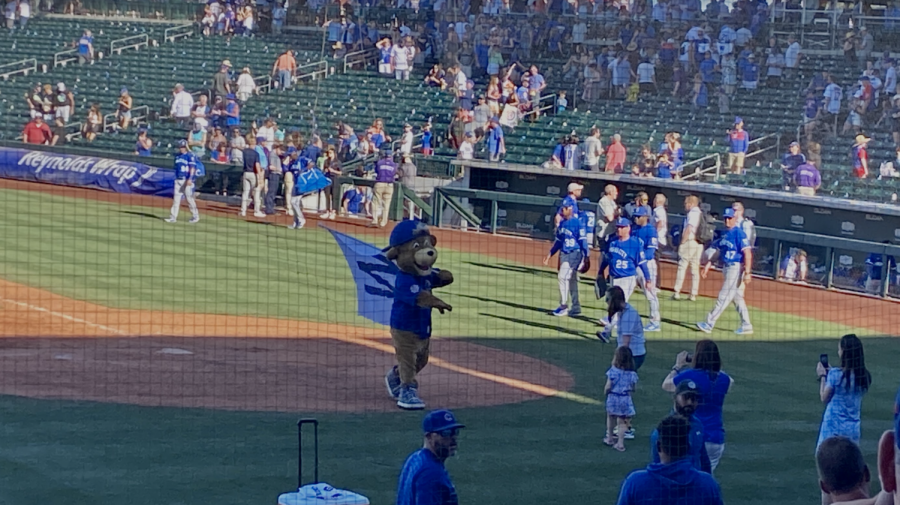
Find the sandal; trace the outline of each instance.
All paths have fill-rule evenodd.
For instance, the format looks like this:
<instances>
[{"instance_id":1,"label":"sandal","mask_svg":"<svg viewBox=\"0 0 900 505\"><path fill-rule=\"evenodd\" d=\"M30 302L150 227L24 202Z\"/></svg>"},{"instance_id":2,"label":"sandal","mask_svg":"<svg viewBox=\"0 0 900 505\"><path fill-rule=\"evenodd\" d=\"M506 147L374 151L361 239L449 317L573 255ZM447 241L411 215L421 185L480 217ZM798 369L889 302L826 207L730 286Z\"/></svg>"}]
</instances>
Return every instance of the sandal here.
<instances>
[{"instance_id":1,"label":"sandal","mask_svg":"<svg viewBox=\"0 0 900 505\"><path fill-rule=\"evenodd\" d=\"M624 446L614 445L613 448L620 452L625 452L625 450L626 450Z\"/></svg>"},{"instance_id":2,"label":"sandal","mask_svg":"<svg viewBox=\"0 0 900 505\"><path fill-rule=\"evenodd\" d=\"M610 447L614 447L616 443L607 437L604 437L603 442L606 445Z\"/></svg>"}]
</instances>

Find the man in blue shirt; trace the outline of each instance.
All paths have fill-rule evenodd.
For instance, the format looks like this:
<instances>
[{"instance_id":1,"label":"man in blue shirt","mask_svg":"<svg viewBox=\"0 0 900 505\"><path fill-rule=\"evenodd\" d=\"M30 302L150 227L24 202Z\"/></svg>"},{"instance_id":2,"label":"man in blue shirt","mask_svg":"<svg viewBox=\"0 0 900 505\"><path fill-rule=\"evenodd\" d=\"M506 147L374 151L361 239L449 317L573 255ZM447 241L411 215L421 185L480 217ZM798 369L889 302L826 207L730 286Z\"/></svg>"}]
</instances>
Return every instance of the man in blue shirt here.
<instances>
[{"instance_id":1,"label":"man in blue shirt","mask_svg":"<svg viewBox=\"0 0 900 505\"><path fill-rule=\"evenodd\" d=\"M372 222L371 226L379 226L383 228L387 225L394 189L394 184L397 177L397 165L393 160L390 148L382 150L382 157L375 163L375 172L376 176L374 188L374 195L375 205L373 211Z\"/></svg>"},{"instance_id":2,"label":"man in blue shirt","mask_svg":"<svg viewBox=\"0 0 900 505\"><path fill-rule=\"evenodd\" d=\"M398 486L397 505L458 505L458 498L455 488L444 465L446 460L457 452L457 438L461 429L466 427L457 421L453 413L447 410L439 410L428 413L423 421L424 447L415 452L408 457L401 472Z\"/></svg>"},{"instance_id":3,"label":"man in blue shirt","mask_svg":"<svg viewBox=\"0 0 900 505\"><path fill-rule=\"evenodd\" d=\"M82 37L78 40L78 59L80 64L90 63L93 61L94 57L93 38L90 30L85 30Z\"/></svg>"},{"instance_id":4,"label":"man in blue shirt","mask_svg":"<svg viewBox=\"0 0 900 505\"><path fill-rule=\"evenodd\" d=\"M746 154L748 153L750 137L748 132L744 130L744 124L742 118L736 117L734 123L734 128L727 131L728 135L727 139L729 146L727 165L732 172L737 175L743 174Z\"/></svg>"},{"instance_id":5,"label":"man in blue shirt","mask_svg":"<svg viewBox=\"0 0 900 505\"><path fill-rule=\"evenodd\" d=\"M553 255L560 251L558 281L560 296L560 306L551 313L556 316L576 316L581 314L581 309L578 290L578 272L584 261L589 255L588 245L583 221L573 212L578 204L564 201L561 211L562 220L559 224L556 231L556 238L549 253L542 262L547 266ZM571 308L567 303L571 296Z\"/></svg>"},{"instance_id":6,"label":"man in blue shirt","mask_svg":"<svg viewBox=\"0 0 900 505\"><path fill-rule=\"evenodd\" d=\"M621 287L625 295L625 301L627 302L637 285L636 274L637 269L641 270L644 279L651 279L644 255L644 246L638 238L631 236L631 222L624 218L619 218L616 222L616 237L609 241L598 275L603 275L607 268L611 281L611 285ZM603 327L611 323L607 317L603 317L599 322ZM652 285L647 280L644 285L644 289L651 289Z\"/></svg>"},{"instance_id":7,"label":"man in blue shirt","mask_svg":"<svg viewBox=\"0 0 900 505\"><path fill-rule=\"evenodd\" d=\"M179 214L182 197L186 198L192 217L188 223L193 224L199 222L199 214L194 195L194 180L198 173L198 166L199 162L194 154L188 150L187 140L179 140L178 145L179 154L176 156L174 168L175 174L173 201L169 218L165 220L168 223L175 223Z\"/></svg>"},{"instance_id":8,"label":"man in blue shirt","mask_svg":"<svg viewBox=\"0 0 900 505\"><path fill-rule=\"evenodd\" d=\"M723 274L724 280L714 308L707 316L706 321L697 323L697 328L706 333L711 333L716 322L728 306L733 302L741 319L741 326L734 332L739 335L748 335L754 333L749 317L749 312L744 297L745 286L752 280L752 251L750 240L738 224L737 216L733 208L729 207L723 213L727 230L713 245L706 264L701 273L701 278L705 279L712 265L712 257L718 252L719 258L723 265Z\"/></svg>"},{"instance_id":9,"label":"man in blue shirt","mask_svg":"<svg viewBox=\"0 0 900 505\"><path fill-rule=\"evenodd\" d=\"M806 163L806 158L800 151L800 146L798 142L794 141L789 145L789 152L784 154L781 163L783 184L785 191L790 191L794 180L794 176L798 167Z\"/></svg>"},{"instance_id":10,"label":"man in blue shirt","mask_svg":"<svg viewBox=\"0 0 900 505\"><path fill-rule=\"evenodd\" d=\"M489 129L486 135L487 139L486 140L488 148L489 161L495 162L499 162L502 155L506 154L505 142L502 129L499 123L499 118L495 116L491 118L489 125Z\"/></svg>"},{"instance_id":11,"label":"man in blue shirt","mask_svg":"<svg viewBox=\"0 0 900 505\"><path fill-rule=\"evenodd\" d=\"M700 399L699 388L695 382L688 380L682 382L677 385L674 397L674 406L672 414L677 414L689 420L691 428L689 437L690 443L690 458L694 468L703 472L711 474L711 464L705 446L705 442L703 424L694 414L698 407ZM661 463L657 449L659 438L659 432L655 429L651 434L651 461L656 464Z\"/></svg>"},{"instance_id":12,"label":"man in blue shirt","mask_svg":"<svg viewBox=\"0 0 900 505\"><path fill-rule=\"evenodd\" d=\"M661 462L648 465L646 469L633 472L623 482L617 505L723 505L723 500L720 488L712 476L693 467L690 455L690 441L691 425L683 416L673 415L662 420L657 427L659 438L656 448Z\"/></svg>"},{"instance_id":13,"label":"man in blue shirt","mask_svg":"<svg viewBox=\"0 0 900 505\"><path fill-rule=\"evenodd\" d=\"M661 331L661 318L658 294L656 288L658 272L658 267L655 257L659 246L658 235L655 226L649 224L650 213L645 205L635 208L632 214L635 225L633 232L635 236L643 244L643 254L646 261L646 270L651 274L648 278L643 277L643 270L637 270L637 281L640 285L645 286L643 290L650 307L650 323L644 328L644 332L656 332ZM648 289L647 284L653 286Z\"/></svg>"}]
</instances>

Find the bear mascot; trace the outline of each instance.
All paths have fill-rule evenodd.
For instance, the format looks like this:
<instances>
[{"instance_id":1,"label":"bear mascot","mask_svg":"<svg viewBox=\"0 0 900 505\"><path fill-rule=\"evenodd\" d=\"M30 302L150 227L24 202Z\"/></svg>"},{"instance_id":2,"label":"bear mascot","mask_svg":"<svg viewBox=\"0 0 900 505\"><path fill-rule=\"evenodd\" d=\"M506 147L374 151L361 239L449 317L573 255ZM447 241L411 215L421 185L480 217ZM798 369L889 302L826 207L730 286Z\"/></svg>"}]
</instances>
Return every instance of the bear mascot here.
<instances>
[{"instance_id":1,"label":"bear mascot","mask_svg":"<svg viewBox=\"0 0 900 505\"><path fill-rule=\"evenodd\" d=\"M397 363L386 375L385 382L391 397L396 400L398 407L408 410L421 410L426 406L419 397L416 376L426 365L429 357L432 309L436 309L441 313L452 310L451 306L432 294L432 289L447 286L453 282L453 276L449 271L432 268L438 257L436 237L431 234L426 224L418 220L404 220L395 226L390 236L389 247L384 250L386 258L394 262L399 269L395 282L390 321L390 330Z\"/></svg>"}]
</instances>

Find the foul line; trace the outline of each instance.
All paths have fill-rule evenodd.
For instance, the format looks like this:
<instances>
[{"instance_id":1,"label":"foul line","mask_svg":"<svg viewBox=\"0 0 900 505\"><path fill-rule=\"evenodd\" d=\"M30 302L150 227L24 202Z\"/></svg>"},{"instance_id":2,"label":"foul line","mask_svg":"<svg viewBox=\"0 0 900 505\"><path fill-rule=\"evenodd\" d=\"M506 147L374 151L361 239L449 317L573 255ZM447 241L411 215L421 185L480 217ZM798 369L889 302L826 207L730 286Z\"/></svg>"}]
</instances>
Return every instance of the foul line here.
<instances>
[{"instance_id":1,"label":"foul line","mask_svg":"<svg viewBox=\"0 0 900 505\"><path fill-rule=\"evenodd\" d=\"M602 403L595 399L574 393L559 390L520 380L480 371L454 364L440 358L430 357L429 364L451 371L467 375L547 397L554 397L589 405L601 405ZM372 340L343 337L331 337L337 340L355 344L392 354L396 351L393 346Z\"/></svg>"},{"instance_id":2,"label":"foul line","mask_svg":"<svg viewBox=\"0 0 900 505\"><path fill-rule=\"evenodd\" d=\"M35 311L41 312L73 322L97 328L109 332L120 335L128 335L128 333L114 328L92 322L63 313L50 310L43 307L33 305L26 303L8 299L0 298L0 302L9 303Z\"/></svg>"}]
</instances>

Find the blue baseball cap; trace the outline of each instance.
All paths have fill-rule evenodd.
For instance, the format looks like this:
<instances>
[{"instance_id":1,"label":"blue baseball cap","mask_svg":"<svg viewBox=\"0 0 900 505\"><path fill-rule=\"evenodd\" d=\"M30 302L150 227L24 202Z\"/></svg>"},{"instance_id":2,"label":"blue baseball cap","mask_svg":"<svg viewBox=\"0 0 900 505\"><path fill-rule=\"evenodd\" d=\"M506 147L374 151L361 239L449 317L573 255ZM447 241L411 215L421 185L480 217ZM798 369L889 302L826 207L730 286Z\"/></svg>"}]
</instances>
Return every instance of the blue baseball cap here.
<instances>
[{"instance_id":1,"label":"blue baseball cap","mask_svg":"<svg viewBox=\"0 0 900 505\"><path fill-rule=\"evenodd\" d=\"M643 206L639 206L641 207L637 207L633 213L633 217L642 217L649 216L649 211Z\"/></svg>"},{"instance_id":2,"label":"blue baseball cap","mask_svg":"<svg viewBox=\"0 0 900 505\"><path fill-rule=\"evenodd\" d=\"M430 234L428 226L423 222L417 219L413 220L406 219L397 224L392 231L389 240L389 246L383 250L386 250L394 247L398 247L419 237L420 236Z\"/></svg>"},{"instance_id":3,"label":"blue baseball cap","mask_svg":"<svg viewBox=\"0 0 900 505\"><path fill-rule=\"evenodd\" d=\"M184 148L188 147L188 144L186 140L179 140L177 145L178 145L179 148Z\"/></svg>"},{"instance_id":4,"label":"blue baseball cap","mask_svg":"<svg viewBox=\"0 0 900 505\"><path fill-rule=\"evenodd\" d=\"M630 227L631 225L630 221L628 219L624 218L619 218L616 222L616 226L619 227Z\"/></svg>"},{"instance_id":5,"label":"blue baseball cap","mask_svg":"<svg viewBox=\"0 0 900 505\"><path fill-rule=\"evenodd\" d=\"M735 216L735 212L733 208L729 207L724 210L723 215L724 218L734 218Z\"/></svg>"},{"instance_id":6,"label":"blue baseball cap","mask_svg":"<svg viewBox=\"0 0 900 505\"><path fill-rule=\"evenodd\" d=\"M734 124L736 125L737 124L743 123L743 119L741 118L742 117L736 116L734 120Z\"/></svg>"},{"instance_id":7,"label":"blue baseball cap","mask_svg":"<svg viewBox=\"0 0 900 505\"><path fill-rule=\"evenodd\" d=\"M425 434L439 432L445 430L457 428L464 428L465 426L457 421L453 413L448 410L435 410L427 414L423 421L423 430Z\"/></svg>"}]
</instances>

